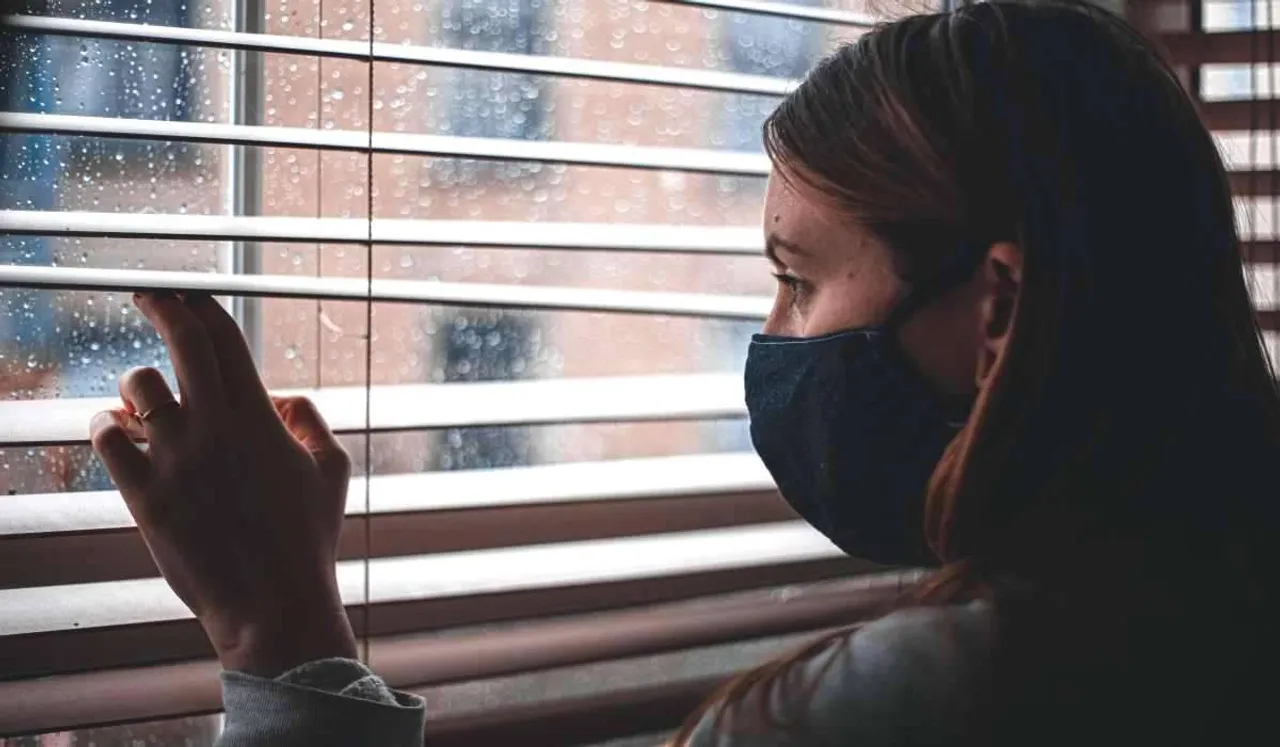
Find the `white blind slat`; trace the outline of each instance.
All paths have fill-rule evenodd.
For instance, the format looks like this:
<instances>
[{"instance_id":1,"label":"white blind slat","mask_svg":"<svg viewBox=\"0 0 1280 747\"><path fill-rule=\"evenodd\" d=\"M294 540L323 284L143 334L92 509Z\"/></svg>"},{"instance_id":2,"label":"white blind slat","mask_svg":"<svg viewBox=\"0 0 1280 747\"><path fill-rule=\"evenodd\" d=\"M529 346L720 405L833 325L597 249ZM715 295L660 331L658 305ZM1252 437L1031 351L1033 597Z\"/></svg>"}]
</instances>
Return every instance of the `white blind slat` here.
<instances>
[{"instance_id":1,"label":"white blind slat","mask_svg":"<svg viewBox=\"0 0 1280 747\"><path fill-rule=\"evenodd\" d=\"M701 374L555 379L439 384L412 384L365 387L359 386L280 391L281 395L310 396L335 432L350 433L514 425L736 418L745 416L741 376L737 374ZM88 443L87 426L95 412L120 406L117 397L0 401L0 446ZM370 420L366 422L366 397L370 407Z\"/></svg>"},{"instance_id":2,"label":"white blind slat","mask_svg":"<svg viewBox=\"0 0 1280 747\"><path fill-rule=\"evenodd\" d=\"M503 284L493 284L387 279L374 279L288 275L261 275L0 265L0 285L49 289L118 291L125 292L160 289L204 292L221 295L260 296L322 300L421 303L467 307L491 307L551 311L584 311L652 314L726 319L763 320L768 314L773 300L761 297Z\"/></svg>"},{"instance_id":3,"label":"white blind slat","mask_svg":"<svg viewBox=\"0 0 1280 747\"><path fill-rule=\"evenodd\" d=\"M655 252L743 255L761 255L764 247L760 228L657 224L528 222L376 218L371 222L357 218L307 218L285 217L111 213L64 211L0 210L0 230L11 233L53 236L92 236L133 239L176 239L272 242L367 244L371 236L374 244L570 249L604 251Z\"/></svg>"},{"instance_id":4,"label":"white blind slat","mask_svg":"<svg viewBox=\"0 0 1280 747\"><path fill-rule=\"evenodd\" d=\"M838 25L858 27L871 27L880 20L874 16L841 9L787 2L781 2L770 0L654 0L663 3L689 6L698 8L765 15L781 19L806 20Z\"/></svg>"},{"instance_id":5,"label":"white blind slat","mask_svg":"<svg viewBox=\"0 0 1280 747\"><path fill-rule=\"evenodd\" d=\"M370 514L416 511L441 511L597 500L623 500L772 489L774 483L754 452L730 452L468 470L376 475L367 482ZM0 536L47 535L134 527L132 518L117 491L81 491L11 495L0 501ZM348 489L347 516L365 515L366 478L354 477Z\"/></svg>"},{"instance_id":6,"label":"white blind slat","mask_svg":"<svg viewBox=\"0 0 1280 747\"><path fill-rule=\"evenodd\" d=\"M406 133L316 129L269 126L7 112L0 112L0 132L11 131L243 145L329 149L404 155L503 160L594 166L667 170L762 178L770 173L770 160L761 154L686 148L478 138Z\"/></svg>"},{"instance_id":7,"label":"white blind slat","mask_svg":"<svg viewBox=\"0 0 1280 747\"><path fill-rule=\"evenodd\" d=\"M731 569L757 567L841 557L842 553L811 527L798 521L748 527L706 530L610 540L593 540L543 545L369 560L370 604L507 592L583 584L602 583ZM161 578L0 590L0 636L188 619L192 615ZM345 604L364 604L365 561L345 561L338 564L339 585Z\"/></svg>"},{"instance_id":8,"label":"white blind slat","mask_svg":"<svg viewBox=\"0 0 1280 747\"><path fill-rule=\"evenodd\" d=\"M770 96L786 95L798 82L776 77L709 70L582 59L375 42L372 46L372 59L376 62L421 64L445 67L655 85L723 92ZM9 15L0 17L0 25L33 32L80 37L186 44L205 47L359 60L370 60L371 50L368 42L252 33L54 17Z\"/></svg>"}]
</instances>

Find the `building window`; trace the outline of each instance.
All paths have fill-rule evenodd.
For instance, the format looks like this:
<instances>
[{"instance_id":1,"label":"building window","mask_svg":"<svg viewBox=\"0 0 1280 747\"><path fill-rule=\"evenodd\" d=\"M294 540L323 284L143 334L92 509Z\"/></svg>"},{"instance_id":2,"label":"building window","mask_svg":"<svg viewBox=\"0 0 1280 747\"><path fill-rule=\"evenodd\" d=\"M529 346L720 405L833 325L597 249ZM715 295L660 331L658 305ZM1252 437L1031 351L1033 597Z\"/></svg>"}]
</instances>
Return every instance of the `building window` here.
<instances>
[{"instance_id":1,"label":"building window","mask_svg":"<svg viewBox=\"0 0 1280 747\"><path fill-rule=\"evenodd\" d=\"M529 316L510 312L477 309L457 312L451 315L437 334L439 355L443 361L443 381L451 382L509 381L532 378L534 359L541 344L536 323ZM445 470L484 469L507 467L533 463L534 441L527 428L482 428L450 429L443 434L438 452L437 468Z\"/></svg>"},{"instance_id":2,"label":"building window","mask_svg":"<svg viewBox=\"0 0 1280 747\"><path fill-rule=\"evenodd\" d=\"M821 50L822 26L813 22L779 19L757 14L730 13L721 26L726 59L733 72L793 79L801 78L808 70ZM765 118L777 105L776 98L735 94L725 107L725 123L721 137L721 146L733 150L762 151L761 127ZM816 6L821 5L821 0L796 0L794 4Z\"/></svg>"},{"instance_id":3,"label":"building window","mask_svg":"<svg viewBox=\"0 0 1280 747\"><path fill-rule=\"evenodd\" d=\"M525 74L498 74L473 70L454 70L451 77L451 96L447 99L449 132L459 136L533 140L547 138L544 91L538 78ZM442 27L445 45L468 50L534 55L540 53L540 20L544 0L446 0L442 5Z\"/></svg>"},{"instance_id":4,"label":"building window","mask_svg":"<svg viewBox=\"0 0 1280 747\"><path fill-rule=\"evenodd\" d=\"M58 85L56 93L41 110L58 114L168 121L194 120L193 77L190 48L170 44L70 37L49 37L44 40ZM190 24L189 0L100 0L82 6L78 16L92 20L137 23L166 26L186 26ZM68 152L72 158L99 159L105 154L125 165L144 157L176 157L194 152L190 146L155 142L78 138Z\"/></svg>"},{"instance_id":5,"label":"building window","mask_svg":"<svg viewBox=\"0 0 1280 747\"><path fill-rule=\"evenodd\" d=\"M547 110L548 91L543 80L533 75L457 69L448 72L443 107L443 132L454 136L522 140L540 140L549 137L551 125ZM477 51L533 55L540 54L545 31L541 26L545 0L445 0L441 5L442 44L450 47ZM437 160L432 161L433 181L446 186L484 181L520 179L537 170L536 165L518 162Z\"/></svg>"}]
</instances>

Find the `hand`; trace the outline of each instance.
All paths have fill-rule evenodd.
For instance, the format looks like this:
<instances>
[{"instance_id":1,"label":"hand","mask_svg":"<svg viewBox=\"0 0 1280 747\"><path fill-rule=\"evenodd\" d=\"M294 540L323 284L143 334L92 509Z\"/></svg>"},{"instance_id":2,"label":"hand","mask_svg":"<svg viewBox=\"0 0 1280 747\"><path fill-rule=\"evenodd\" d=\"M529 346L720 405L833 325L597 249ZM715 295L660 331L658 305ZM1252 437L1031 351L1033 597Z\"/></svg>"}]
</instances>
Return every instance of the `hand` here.
<instances>
[{"instance_id":1,"label":"hand","mask_svg":"<svg viewBox=\"0 0 1280 747\"><path fill-rule=\"evenodd\" d=\"M311 402L303 398L270 398L258 374L244 339L233 319L212 297L191 295L184 300L168 292L134 296L136 305L158 331L169 350L179 386L180 404L155 368L135 368L119 379L124 408L97 414L91 425L92 444L123 496L164 578L199 620L225 668L270 677L309 660L337 656L356 658L355 640L336 587L335 564L351 462ZM143 437L151 446L144 452L134 442Z\"/></svg>"}]
</instances>

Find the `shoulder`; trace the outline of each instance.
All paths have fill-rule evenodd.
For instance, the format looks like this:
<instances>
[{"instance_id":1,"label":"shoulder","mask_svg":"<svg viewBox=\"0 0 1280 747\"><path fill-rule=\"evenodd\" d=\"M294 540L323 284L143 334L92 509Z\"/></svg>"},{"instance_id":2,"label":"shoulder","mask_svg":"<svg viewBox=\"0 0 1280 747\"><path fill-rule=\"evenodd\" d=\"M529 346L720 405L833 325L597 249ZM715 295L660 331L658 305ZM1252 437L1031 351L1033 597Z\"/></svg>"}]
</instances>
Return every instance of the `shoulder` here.
<instances>
[{"instance_id":1,"label":"shoulder","mask_svg":"<svg viewBox=\"0 0 1280 747\"><path fill-rule=\"evenodd\" d=\"M830 676L825 678L814 708L838 708L852 699L867 704L894 720L918 720L921 714L932 714L942 725L972 705L969 697L986 672L991 650L993 617L989 606L981 602L961 606L933 607L904 610L881 619L854 633Z\"/></svg>"},{"instance_id":2,"label":"shoulder","mask_svg":"<svg viewBox=\"0 0 1280 747\"><path fill-rule=\"evenodd\" d=\"M726 713L720 729L712 730L709 716L696 729L690 747L781 747L846 744L865 746L945 743L960 735L975 703L974 696L986 689L982 683L990 653L992 617L989 607L981 602L964 605L914 608L893 613L844 636L770 682L767 693L754 692ZM742 710L767 701L772 711L763 720Z\"/></svg>"},{"instance_id":3,"label":"shoulder","mask_svg":"<svg viewBox=\"0 0 1280 747\"><path fill-rule=\"evenodd\" d=\"M846 684L864 689L900 685L939 687L979 673L989 657L993 619L990 608L986 603L976 602L964 605L913 608L894 613L865 626L851 635L845 651L840 658L841 670L858 678Z\"/></svg>"}]
</instances>

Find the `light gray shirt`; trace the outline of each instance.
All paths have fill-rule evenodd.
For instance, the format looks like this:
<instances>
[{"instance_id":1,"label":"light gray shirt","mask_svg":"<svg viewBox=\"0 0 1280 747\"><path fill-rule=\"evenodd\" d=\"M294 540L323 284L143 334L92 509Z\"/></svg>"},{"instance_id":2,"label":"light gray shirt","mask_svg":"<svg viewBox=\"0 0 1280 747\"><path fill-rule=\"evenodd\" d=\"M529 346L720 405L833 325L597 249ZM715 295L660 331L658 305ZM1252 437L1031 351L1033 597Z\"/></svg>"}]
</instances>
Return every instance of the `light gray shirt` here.
<instances>
[{"instance_id":1,"label":"light gray shirt","mask_svg":"<svg viewBox=\"0 0 1280 747\"><path fill-rule=\"evenodd\" d=\"M711 731L714 707L699 721L688 747L815 747L824 746L891 747L962 744L985 679L990 650L991 613L987 604L975 603L963 606L929 607L905 609L870 623L774 680L767 694L771 722L790 728L770 728L758 719L759 690L747 694L739 707L726 709L719 730Z\"/></svg>"},{"instance_id":2,"label":"light gray shirt","mask_svg":"<svg viewBox=\"0 0 1280 747\"><path fill-rule=\"evenodd\" d=\"M847 635L786 673L768 692L771 721L795 725L787 729L770 728L740 707L727 709L719 729L711 730L713 708L697 725L689 747L816 747L854 745L865 747L954 744L962 741L984 680L990 652L991 616L988 605L978 602L962 606L914 608L896 612ZM422 746L426 703L418 696L394 691L360 663L340 658L309 663L273 680L233 672L223 673L225 728L218 747L366 745L380 747ZM759 702L758 693L750 693L744 702L752 707Z\"/></svg>"}]
</instances>

